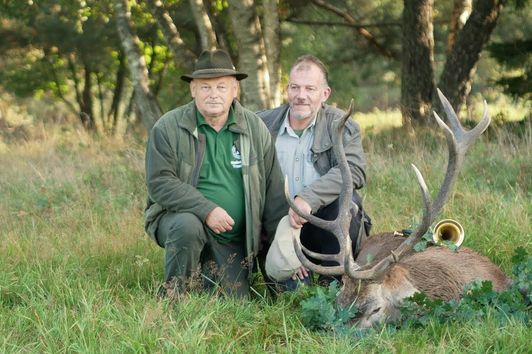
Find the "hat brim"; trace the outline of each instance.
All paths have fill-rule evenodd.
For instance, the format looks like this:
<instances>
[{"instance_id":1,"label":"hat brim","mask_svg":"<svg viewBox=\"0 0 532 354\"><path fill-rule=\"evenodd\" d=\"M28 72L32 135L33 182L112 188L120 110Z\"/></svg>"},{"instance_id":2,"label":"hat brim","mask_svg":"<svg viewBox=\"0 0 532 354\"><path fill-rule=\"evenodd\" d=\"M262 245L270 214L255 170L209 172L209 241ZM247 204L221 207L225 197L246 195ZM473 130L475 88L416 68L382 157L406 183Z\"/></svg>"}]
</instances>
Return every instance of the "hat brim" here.
<instances>
[{"instance_id":1,"label":"hat brim","mask_svg":"<svg viewBox=\"0 0 532 354\"><path fill-rule=\"evenodd\" d=\"M265 262L265 269L268 276L277 281L283 281L289 279L302 265L295 251L293 242L294 238L299 238L300 232L302 230L292 228L289 222L289 217L285 216L280 221L278 225L274 239L268 251Z\"/></svg>"},{"instance_id":2,"label":"hat brim","mask_svg":"<svg viewBox=\"0 0 532 354\"><path fill-rule=\"evenodd\" d=\"M204 70L204 72L199 73L195 72L189 75L189 74L182 75L181 78L183 81L190 82L195 79L203 79L216 78L228 76L233 76L239 81L244 79L248 77L247 74L230 70L222 70L210 71Z\"/></svg>"}]
</instances>

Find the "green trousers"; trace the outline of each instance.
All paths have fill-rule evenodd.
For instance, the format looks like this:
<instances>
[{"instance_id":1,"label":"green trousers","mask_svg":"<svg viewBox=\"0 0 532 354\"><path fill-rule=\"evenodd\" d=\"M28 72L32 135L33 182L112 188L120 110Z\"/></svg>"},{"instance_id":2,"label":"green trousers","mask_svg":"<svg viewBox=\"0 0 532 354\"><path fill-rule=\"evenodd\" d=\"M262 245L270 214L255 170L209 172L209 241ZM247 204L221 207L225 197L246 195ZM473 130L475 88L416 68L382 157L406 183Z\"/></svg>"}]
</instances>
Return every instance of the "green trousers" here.
<instances>
[{"instance_id":1,"label":"green trousers","mask_svg":"<svg viewBox=\"0 0 532 354\"><path fill-rule=\"evenodd\" d=\"M244 242L221 243L216 240L213 232L194 215L190 213L175 213L169 212L161 218L156 235L158 244L165 249L164 266L165 282L176 282L176 290L181 291L200 288L213 291L220 290L225 294L238 297L244 297L249 294L248 267Z\"/></svg>"}]
</instances>

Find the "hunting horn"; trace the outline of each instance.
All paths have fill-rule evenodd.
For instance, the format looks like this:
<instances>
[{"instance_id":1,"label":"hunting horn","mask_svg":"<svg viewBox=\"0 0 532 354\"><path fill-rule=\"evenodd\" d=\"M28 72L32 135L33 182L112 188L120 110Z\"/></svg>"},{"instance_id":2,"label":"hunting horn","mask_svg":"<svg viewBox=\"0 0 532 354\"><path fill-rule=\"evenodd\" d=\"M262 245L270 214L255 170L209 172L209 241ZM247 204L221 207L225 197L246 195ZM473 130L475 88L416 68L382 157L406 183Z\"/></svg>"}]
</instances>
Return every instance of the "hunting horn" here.
<instances>
[{"instance_id":1,"label":"hunting horn","mask_svg":"<svg viewBox=\"0 0 532 354\"><path fill-rule=\"evenodd\" d=\"M464 230L461 224L456 221L452 219L443 219L436 224L434 228L433 237L433 241L438 244L444 241L450 241L459 248L464 239Z\"/></svg>"}]
</instances>

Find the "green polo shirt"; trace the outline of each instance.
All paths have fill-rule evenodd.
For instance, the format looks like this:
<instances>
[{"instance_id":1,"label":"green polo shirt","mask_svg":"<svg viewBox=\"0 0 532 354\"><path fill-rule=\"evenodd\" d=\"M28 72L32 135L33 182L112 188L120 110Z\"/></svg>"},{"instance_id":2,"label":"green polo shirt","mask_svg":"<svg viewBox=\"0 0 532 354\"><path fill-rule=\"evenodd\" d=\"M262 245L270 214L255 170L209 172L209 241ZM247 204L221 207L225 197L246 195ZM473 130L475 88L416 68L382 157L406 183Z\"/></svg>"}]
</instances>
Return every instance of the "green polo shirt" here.
<instances>
[{"instance_id":1,"label":"green polo shirt","mask_svg":"<svg viewBox=\"0 0 532 354\"><path fill-rule=\"evenodd\" d=\"M200 171L199 179L197 188L206 198L215 203L226 211L235 221L232 230L219 234L213 234L222 243L233 241L239 241L244 239L245 227L245 209L244 192L242 174L242 164L240 153L237 148L235 142L238 138L238 134L232 132L228 129L230 125L235 123L232 108L226 123L218 133L206 122L204 117L197 110L198 132L206 137L206 148Z\"/></svg>"}]
</instances>

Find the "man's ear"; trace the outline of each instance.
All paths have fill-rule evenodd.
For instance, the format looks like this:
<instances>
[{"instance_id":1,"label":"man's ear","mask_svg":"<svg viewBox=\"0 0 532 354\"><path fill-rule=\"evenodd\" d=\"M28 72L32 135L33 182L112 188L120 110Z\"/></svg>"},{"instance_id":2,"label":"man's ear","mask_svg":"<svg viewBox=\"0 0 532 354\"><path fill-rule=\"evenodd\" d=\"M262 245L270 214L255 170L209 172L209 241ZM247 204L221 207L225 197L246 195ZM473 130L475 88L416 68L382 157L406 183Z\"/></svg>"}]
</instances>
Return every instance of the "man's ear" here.
<instances>
[{"instance_id":1,"label":"man's ear","mask_svg":"<svg viewBox=\"0 0 532 354\"><path fill-rule=\"evenodd\" d=\"M240 82L237 80L235 84L236 86L236 88L235 93L233 98L238 98L240 94Z\"/></svg>"},{"instance_id":2,"label":"man's ear","mask_svg":"<svg viewBox=\"0 0 532 354\"><path fill-rule=\"evenodd\" d=\"M189 84L189 88L190 92L192 98L195 98L195 92L196 84L193 79Z\"/></svg>"},{"instance_id":3,"label":"man's ear","mask_svg":"<svg viewBox=\"0 0 532 354\"><path fill-rule=\"evenodd\" d=\"M323 101L321 102L325 102L330 96L332 92L332 90L328 85L327 87L323 89Z\"/></svg>"}]
</instances>

